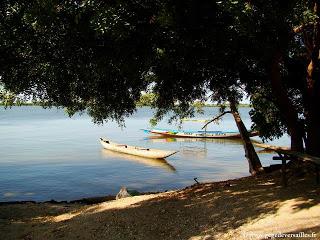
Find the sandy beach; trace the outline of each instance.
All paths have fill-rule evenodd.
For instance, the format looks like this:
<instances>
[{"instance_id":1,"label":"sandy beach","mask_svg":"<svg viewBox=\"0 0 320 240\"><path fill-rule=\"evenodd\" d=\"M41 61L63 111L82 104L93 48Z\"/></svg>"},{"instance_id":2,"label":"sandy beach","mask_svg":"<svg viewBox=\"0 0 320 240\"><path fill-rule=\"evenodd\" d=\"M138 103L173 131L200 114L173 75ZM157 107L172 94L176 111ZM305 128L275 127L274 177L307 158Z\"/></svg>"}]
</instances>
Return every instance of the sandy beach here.
<instances>
[{"instance_id":1,"label":"sandy beach","mask_svg":"<svg viewBox=\"0 0 320 240\"><path fill-rule=\"evenodd\" d=\"M283 235L289 233L304 234L303 239L320 239L320 187L316 186L314 177L309 174L292 174L287 188L283 188L280 183L280 173L277 171L272 173L257 177L248 177L227 181L194 185L181 190L152 194L131 197L94 204L72 203L36 203L2 204L0 208L0 239L48 240L65 239L179 239L199 240L220 239L263 239L274 234L282 234L283 239L301 239L301 235Z\"/></svg>"}]
</instances>

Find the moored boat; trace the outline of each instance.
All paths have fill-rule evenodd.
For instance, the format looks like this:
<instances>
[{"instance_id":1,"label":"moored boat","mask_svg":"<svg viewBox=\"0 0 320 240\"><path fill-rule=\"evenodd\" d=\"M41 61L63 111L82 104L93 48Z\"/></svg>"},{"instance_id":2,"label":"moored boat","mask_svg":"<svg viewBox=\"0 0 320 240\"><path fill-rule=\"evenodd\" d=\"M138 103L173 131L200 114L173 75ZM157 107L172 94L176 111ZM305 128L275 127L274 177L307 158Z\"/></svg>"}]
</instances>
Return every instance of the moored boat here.
<instances>
[{"instance_id":1,"label":"moored boat","mask_svg":"<svg viewBox=\"0 0 320 240\"><path fill-rule=\"evenodd\" d=\"M177 130L156 129L146 130L144 128L144 131L149 133L156 134L168 137L172 137L179 138L177 137L188 138L240 138L241 136L239 132L231 131L195 131L189 130L191 131ZM259 134L256 132L250 132L250 137L256 136Z\"/></svg>"},{"instance_id":2,"label":"moored boat","mask_svg":"<svg viewBox=\"0 0 320 240\"><path fill-rule=\"evenodd\" d=\"M128 154L147 158L158 159L162 159L170 156L178 152L176 151L172 151L156 149L140 147L123 144L116 143L109 140L108 139L100 138L100 142L102 146L106 149L117 152L125 153Z\"/></svg>"}]
</instances>

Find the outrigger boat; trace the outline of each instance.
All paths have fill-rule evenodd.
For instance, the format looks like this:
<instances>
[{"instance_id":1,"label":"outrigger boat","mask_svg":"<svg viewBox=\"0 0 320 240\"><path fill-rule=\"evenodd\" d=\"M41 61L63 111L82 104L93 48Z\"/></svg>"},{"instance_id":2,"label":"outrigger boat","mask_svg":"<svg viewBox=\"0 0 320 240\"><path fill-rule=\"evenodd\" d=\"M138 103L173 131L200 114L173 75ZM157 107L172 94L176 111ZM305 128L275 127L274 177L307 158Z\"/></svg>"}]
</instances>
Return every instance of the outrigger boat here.
<instances>
[{"instance_id":1,"label":"outrigger boat","mask_svg":"<svg viewBox=\"0 0 320 240\"><path fill-rule=\"evenodd\" d=\"M106 149L117 152L125 153L128 154L147 158L158 159L163 159L177 153L177 151L171 151L156 149L146 148L134 146L112 142L108 139L100 138L100 142L102 146Z\"/></svg>"},{"instance_id":2,"label":"outrigger boat","mask_svg":"<svg viewBox=\"0 0 320 240\"><path fill-rule=\"evenodd\" d=\"M182 130L178 130L158 129L150 129L152 130L143 129L146 133L150 133L160 135L165 137L184 138L241 138L241 136L239 132L231 131L194 131L190 130L188 131ZM257 136L259 132L250 132L250 137Z\"/></svg>"}]
</instances>

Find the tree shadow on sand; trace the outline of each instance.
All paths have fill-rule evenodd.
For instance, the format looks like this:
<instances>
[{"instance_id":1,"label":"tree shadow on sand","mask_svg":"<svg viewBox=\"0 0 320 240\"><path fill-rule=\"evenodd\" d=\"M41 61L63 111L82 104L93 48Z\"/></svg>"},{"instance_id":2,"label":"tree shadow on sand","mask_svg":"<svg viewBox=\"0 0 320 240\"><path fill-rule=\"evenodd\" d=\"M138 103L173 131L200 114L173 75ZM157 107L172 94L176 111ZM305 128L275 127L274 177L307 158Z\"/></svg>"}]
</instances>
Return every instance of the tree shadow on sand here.
<instances>
[{"instance_id":1,"label":"tree shadow on sand","mask_svg":"<svg viewBox=\"0 0 320 240\"><path fill-rule=\"evenodd\" d=\"M221 182L195 185L177 192L170 192L154 198L143 200L143 196L135 197L118 201L89 206L76 207L69 211L64 211L63 217L58 211L55 217L50 216L42 217L41 211L35 211L35 215L24 219L18 224L13 221L0 224L2 232L2 239L21 237L33 239L170 239L221 239L223 235L237 230L249 224L253 230L255 225L265 228L263 219L274 219L283 215L287 212L291 214L308 214L308 219L299 218L296 222L287 223L284 216L283 226L290 225L287 232L298 231L309 228L318 232L320 227L315 224L320 215L302 212L312 209L320 203L320 187L315 185L313 177L307 176L292 178L287 188L281 187L279 171L268 175ZM12 219L19 214L12 212ZM309 223L315 223L311 227Z\"/></svg>"}]
</instances>

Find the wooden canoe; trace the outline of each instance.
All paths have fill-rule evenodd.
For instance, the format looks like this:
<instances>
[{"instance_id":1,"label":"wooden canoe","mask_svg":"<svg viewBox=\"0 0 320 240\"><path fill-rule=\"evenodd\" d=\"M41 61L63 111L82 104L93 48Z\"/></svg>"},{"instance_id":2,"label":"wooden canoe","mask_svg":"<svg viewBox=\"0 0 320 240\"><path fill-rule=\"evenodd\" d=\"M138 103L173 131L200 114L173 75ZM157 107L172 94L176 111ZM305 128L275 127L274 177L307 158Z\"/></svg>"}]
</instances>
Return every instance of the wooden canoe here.
<instances>
[{"instance_id":1,"label":"wooden canoe","mask_svg":"<svg viewBox=\"0 0 320 240\"><path fill-rule=\"evenodd\" d=\"M117 152L124 153L137 156L148 158L157 159L162 159L170 156L178 152L176 151L169 151L157 149L146 148L134 146L130 146L130 145L116 143L109 140L108 139L100 138L100 142L102 146L106 149Z\"/></svg>"},{"instance_id":2,"label":"wooden canoe","mask_svg":"<svg viewBox=\"0 0 320 240\"><path fill-rule=\"evenodd\" d=\"M153 129L151 130L143 130L146 132L148 131L149 133L156 134L168 137L181 138L241 138L241 136L239 132L234 132L214 131L189 131L169 130ZM256 132L251 132L250 135L251 137L256 136L259 134Z\"/></svg>"}]
</instances>

